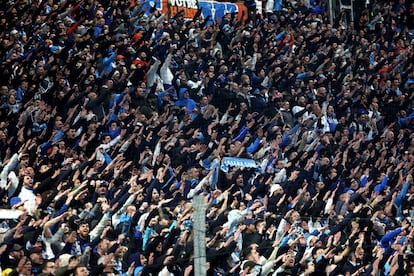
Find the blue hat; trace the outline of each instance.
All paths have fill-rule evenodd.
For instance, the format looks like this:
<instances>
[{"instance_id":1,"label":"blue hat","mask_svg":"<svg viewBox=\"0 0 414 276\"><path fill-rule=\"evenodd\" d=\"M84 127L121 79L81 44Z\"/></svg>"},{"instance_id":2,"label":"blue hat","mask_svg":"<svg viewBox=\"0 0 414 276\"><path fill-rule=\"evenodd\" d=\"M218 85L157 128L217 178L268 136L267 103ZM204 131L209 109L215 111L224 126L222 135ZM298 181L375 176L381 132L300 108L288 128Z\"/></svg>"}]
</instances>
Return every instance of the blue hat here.
<instances>
[{"instance_id":1,"label":"blue hat","mask_svg":"<svg viewBox=\"0 0 414 276\"><path fill-rule=\"evenodd\" d=\"M362 108L358 109L358 115L367 114L368 114L367 110L363 109L365 108Z\"/></svg>"},{"instance_id":2,"label":"blue hat","mask_svg":"<svg viewBox=\"0 0 414 276\"><path fill-rule=\"evenodd\" d=\"M21 198L17 197L12 197L10 200L10 205L13 206L20 203L21 202Z\"/></svg>"},{"instance_id":3,"label":"blue hat","mask_svg":"<svg viewBox=\"0 0 414 276\"><path fill-rule=\"evenodd\" d=\"M255 220L253 219L247 218L249 219L245 219L244 222L245 225L248 226L252 224L255 224Z\"/></svg>"}]
</instances>

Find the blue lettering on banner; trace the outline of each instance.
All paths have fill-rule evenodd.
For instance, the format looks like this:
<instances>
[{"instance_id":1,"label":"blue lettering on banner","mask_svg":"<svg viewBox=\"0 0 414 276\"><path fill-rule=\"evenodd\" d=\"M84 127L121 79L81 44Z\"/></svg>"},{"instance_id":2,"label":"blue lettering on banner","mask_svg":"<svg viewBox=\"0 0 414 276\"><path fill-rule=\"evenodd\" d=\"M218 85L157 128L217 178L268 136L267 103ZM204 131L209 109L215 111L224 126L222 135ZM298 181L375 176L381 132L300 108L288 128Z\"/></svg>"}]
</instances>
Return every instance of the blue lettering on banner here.
<instances>
[{"instance_id":1,"label":"blue lettering on banner","mask_svg":"<svg viewBox=\"0 0 414 276\"><path fill-rule=\"evenodd\" d=\"M253 159L242 158L230 157L225 157L222 162L221 166L221 170L225 172L228 172L229 167L240 167L253 168L257 168L259 167Z\"/></svg>"},{"instance_id":2,"label":"blue lettering on banner","mask_svg":"<svg viewBox=\"0 0 414 276\"><path fill-rule=\"evenodd\" d=\"M170 0L170 5L173 6L184 7L186 8L199 9L197 0Z\"/></svg>"}]
</instances>

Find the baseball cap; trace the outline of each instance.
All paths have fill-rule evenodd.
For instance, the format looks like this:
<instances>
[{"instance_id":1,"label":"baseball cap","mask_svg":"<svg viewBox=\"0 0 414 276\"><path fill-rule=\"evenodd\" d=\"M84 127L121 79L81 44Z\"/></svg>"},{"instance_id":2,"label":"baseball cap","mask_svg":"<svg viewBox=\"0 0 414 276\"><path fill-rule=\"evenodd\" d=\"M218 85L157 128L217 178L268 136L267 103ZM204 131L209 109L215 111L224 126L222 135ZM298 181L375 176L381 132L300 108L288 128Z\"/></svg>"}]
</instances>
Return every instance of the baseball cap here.
<instances>
[{"instance_id":1,"label":"baseball cap","mask_svg":"<svg viewBox=\"0 0 414 276\"><path fill-rule=\"evenodd\" d=\"M255 224L255 220L250 218L246 219L245 218L244 223L247 227L248 226L252 224Z\"/></svg>"},{"instance_id":2,"label":"baseball cap","mask_svg":"<svg viewBox=\"0 0 414 276\"><path fill-rule=\"evenodd\" d=\"M21 201L20 197L12 197L10 200L10 205L13 206L20 203Z\"/></svg>"},{"instance_id":3,"label":"baseball cap","mask_svg":"<svg viewBox=\"0 0 414 276\"><path fill-rule=\"evenodd\" d=\"M35 246L29 249L29 255L32 254L38 253L42 253L43 249L42 251L42 247L38 246Z\"/></svg>"},{"instance_id":4,"label":"baseball cap","mask_svg":"<svg viewBox=\"0 0 414 276\"><path fill-rule=\"evenodd\" d=\"M270 188L270 195L271 195L276 191L283 188L282 187L280 184L273 184Z\"/></svg>"},{"instance_id":5,"label":"baseball cap","mask_svg":"<svg viewBox=\"0 0 414 276\"><path fill-rule=\"evenodd\" d=\"M24 247L19 244L14 244L11 250L12 251L18 251L24 249L22 248Z\"/></svg>"}]
</instances>

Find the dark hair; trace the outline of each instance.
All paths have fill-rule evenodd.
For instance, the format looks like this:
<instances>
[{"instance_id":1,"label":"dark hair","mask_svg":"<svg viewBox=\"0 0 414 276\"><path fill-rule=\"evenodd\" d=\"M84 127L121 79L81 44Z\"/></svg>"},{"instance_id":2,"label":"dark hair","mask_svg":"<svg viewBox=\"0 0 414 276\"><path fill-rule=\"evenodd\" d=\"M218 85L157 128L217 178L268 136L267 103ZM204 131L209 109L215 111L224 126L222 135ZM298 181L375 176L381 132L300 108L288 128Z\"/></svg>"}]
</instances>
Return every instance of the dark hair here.
<instances>
[{"instance_id":1,"label":"dark hair","mask_svg":"<svg viewBox=\"0 0 414 276\"><path fill-rule=\"evenodd\" d=\"M73 275L76 276L77 274L78 269L81 268L87 268L87 266L83 264L80 264L75 267Z\"/></svg>"},{"instance_id":2,"label":"dark hair","mask_svg":"<svg viewBox=\"0 0 414 276\"><path fill-rule=\"evenodd\" d=\"M48 267L48 263L53 263L54 265L54 261L52 260L45 260L43 263L41 268L43 269L41 270L44 270L48 268L47 265Z\"/></svg>"}]
</instances>

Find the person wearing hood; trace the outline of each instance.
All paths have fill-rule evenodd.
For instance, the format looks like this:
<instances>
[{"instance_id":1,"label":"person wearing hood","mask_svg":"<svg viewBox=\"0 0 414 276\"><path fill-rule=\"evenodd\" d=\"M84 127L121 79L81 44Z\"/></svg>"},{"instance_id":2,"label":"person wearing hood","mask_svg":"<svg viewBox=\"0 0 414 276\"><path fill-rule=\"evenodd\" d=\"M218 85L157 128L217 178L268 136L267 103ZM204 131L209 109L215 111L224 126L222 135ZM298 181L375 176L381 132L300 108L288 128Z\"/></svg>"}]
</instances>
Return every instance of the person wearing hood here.
<instances>
[{"instance_id":1,"label":"person wearing hood","mask_svg":"<svg viewBox=\"0 0 414 276\"><path fill-rule=\"evenodd\" d=\"M175 106L182 107L183 107L186 109L186 113L192 115L193 118L191 119L194 119L194 117L197 113L194 112L196 108L197 104L196 103L193 99L190 98L190 96L189 92L187 88L181 88L179 91L179 99L175 102Z\"/></svg>"}]
</instances>

